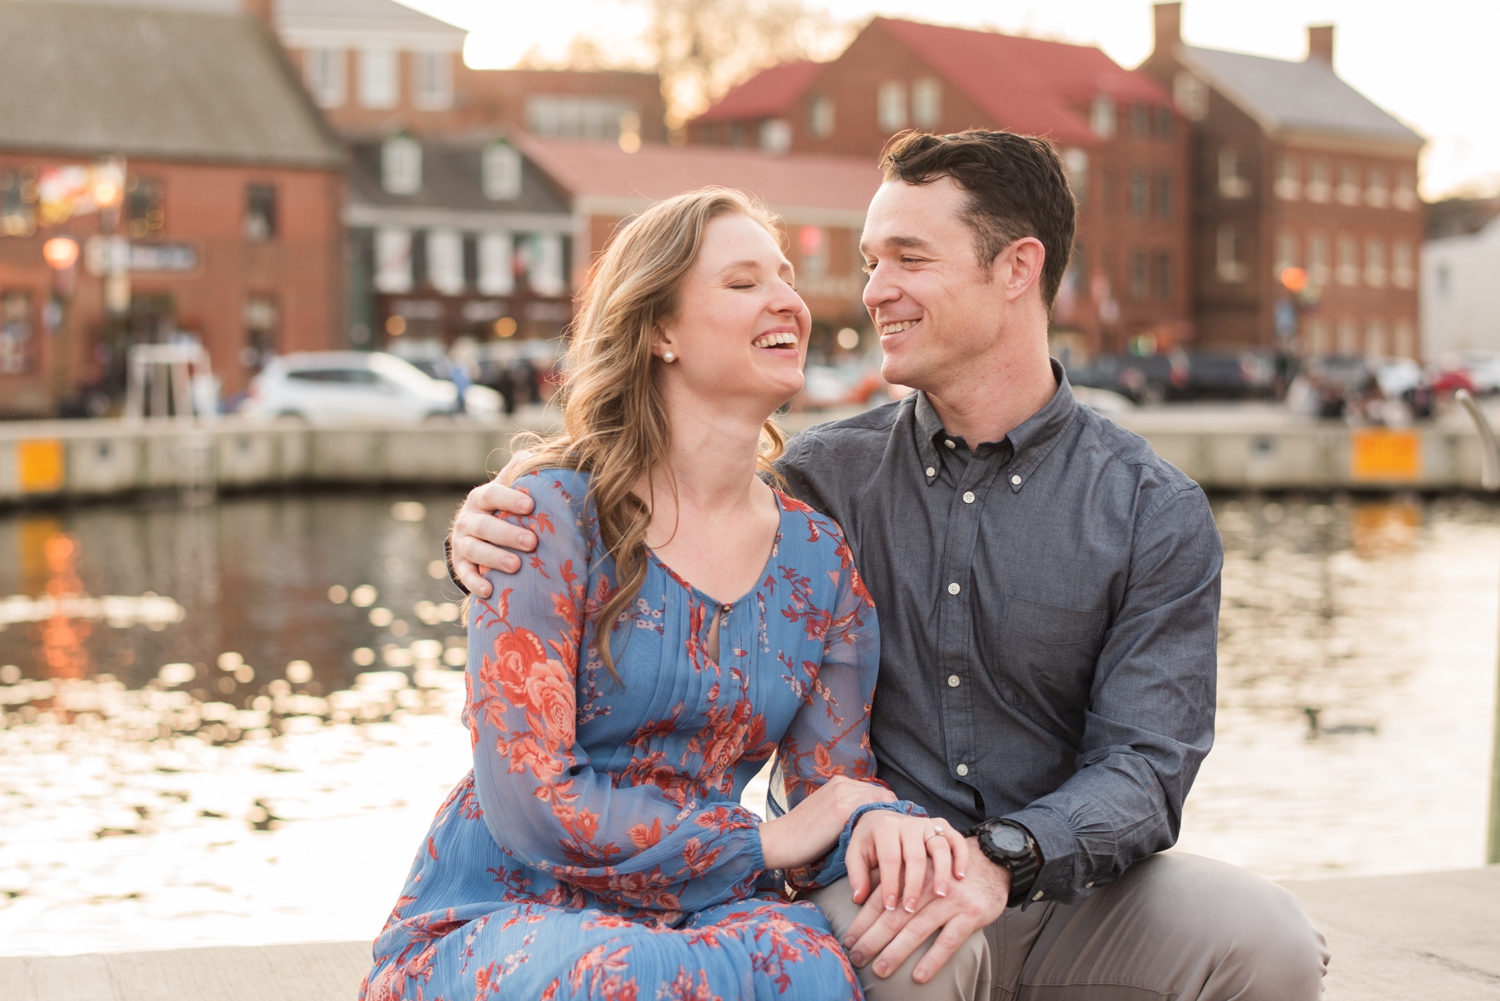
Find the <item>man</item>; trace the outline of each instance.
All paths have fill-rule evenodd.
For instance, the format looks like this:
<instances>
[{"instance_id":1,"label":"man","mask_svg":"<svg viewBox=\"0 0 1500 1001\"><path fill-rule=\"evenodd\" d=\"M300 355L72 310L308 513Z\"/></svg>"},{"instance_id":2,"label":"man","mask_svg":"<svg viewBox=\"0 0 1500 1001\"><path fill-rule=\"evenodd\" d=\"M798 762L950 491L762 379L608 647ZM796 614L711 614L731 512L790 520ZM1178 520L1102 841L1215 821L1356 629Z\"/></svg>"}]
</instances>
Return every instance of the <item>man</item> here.
<instances>
[{"instance_id":1,"label":"man","mask_svg":"<svg viewBox=\"0 0 1500 1001\"><path fill-rule=\"evenodd\" d=\"M1177 838L1183 801L1212 740L1221 547L1206 499L1196 484L1154 454L1147 443L1080 405L1047 350L1048 317L1073 245L1076 206L1059 159L1044 140L979 130L952 136L906 135L895 140L883 159L885 181L871 203L861 245L870 277L863 298L882 340L884 378L918 390L905 400L799 434L780 464L793 493L842 524L877 607L882 628L881 666L870 732L882 780L935 817L971 833L968 871L945 888L928 883L919 899L896 900L894 879L870 891L871 873L851 860L851 879L814 895L845 943L871 998L1191 999L1312 1000L1319 992L1328 950L1289 892L1231 866L1183 855L1157 855ZM514 570L529 540L492 512L530 506L522 496L491 483L472 492L456 519L452 554L456 575L469 589L489 594L479 566ZM873 855L872 820L856 829L852 860Z\"/></svg>"}]
</instances>

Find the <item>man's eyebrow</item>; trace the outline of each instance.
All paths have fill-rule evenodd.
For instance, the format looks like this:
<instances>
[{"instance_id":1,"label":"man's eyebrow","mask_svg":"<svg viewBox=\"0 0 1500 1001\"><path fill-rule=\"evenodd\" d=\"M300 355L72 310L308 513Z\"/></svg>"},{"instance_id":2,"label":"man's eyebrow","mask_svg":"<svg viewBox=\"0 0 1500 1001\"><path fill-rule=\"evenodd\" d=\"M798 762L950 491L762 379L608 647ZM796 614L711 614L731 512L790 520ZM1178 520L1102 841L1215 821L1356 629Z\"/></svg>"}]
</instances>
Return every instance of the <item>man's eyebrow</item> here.
<instances>
[{"instance_id":1,"label":"man's eyebrow","mask_svg":"<svg viewBox=\"0 0 1500 1001\"><path fill-rule=\"evenodd\" d=\"M931 246L929 242L919 237L913 236L892 236L883 239L881 242L887 245L904 248L927 248ZM868 244L861 239L858 250L862 253L868 253Z\"/></svg>"}]
</instances>

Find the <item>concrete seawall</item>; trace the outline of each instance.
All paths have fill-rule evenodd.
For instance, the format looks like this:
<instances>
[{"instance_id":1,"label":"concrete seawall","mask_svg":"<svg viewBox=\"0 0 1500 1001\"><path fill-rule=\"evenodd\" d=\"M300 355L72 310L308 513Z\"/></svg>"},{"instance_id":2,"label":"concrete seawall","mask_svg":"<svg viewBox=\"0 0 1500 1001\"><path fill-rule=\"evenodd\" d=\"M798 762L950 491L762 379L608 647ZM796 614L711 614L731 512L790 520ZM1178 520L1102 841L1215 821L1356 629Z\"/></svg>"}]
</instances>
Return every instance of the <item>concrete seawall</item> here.
<instances>
[{"instance_id":1,"label":"concrete seawall","mask_svg":"<svg viewBox=\"0 0 1500 1001\"><path fill-rule=\"evenodd\" d=\"M465 486L479 482L504 463L513 434L552 426L556 413L537 410L516 421L436 421L419 425L357 424L336 427L230 418L199 424L167 420L127 421L115 420L0 423L0 504L94 498L150 491L243 489L298 485L421 484ZM1113 419L1147 438L1158 452L1208 489L1434 491L1479 488L1480 448L1478 436L1461 413L1405 430L1352 428L1340 422L1296 417L1272 408L1173 407L1132 412ZM793 432L841 414L789 414L782 425Z\"/></svg>"}]
</instances>

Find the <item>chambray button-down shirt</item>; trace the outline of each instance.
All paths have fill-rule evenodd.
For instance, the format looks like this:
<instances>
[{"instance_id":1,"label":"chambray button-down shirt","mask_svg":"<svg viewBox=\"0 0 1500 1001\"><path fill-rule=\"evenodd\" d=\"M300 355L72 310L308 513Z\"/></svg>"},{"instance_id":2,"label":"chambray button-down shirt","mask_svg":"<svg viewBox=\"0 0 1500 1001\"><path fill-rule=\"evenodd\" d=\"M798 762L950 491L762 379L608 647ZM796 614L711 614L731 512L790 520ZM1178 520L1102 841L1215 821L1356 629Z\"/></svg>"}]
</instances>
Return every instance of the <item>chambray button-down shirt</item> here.
<instances>
[{"instance_id":1,"label":"chambray button-down shirt","mask_svg":"<svg viewBox=\"0 0 1500 1001\"><path fill-rule=\"evenodd\" d=\"M870 734L882 778L900 795L961 828L991 817L1011 818L1032 832L1045 858L1031 897L1069 901L1120 876L1130 864L1175 843L1186 794L1213 739L1221 545L1205 496L1194 482L1156 455L1146 442L1076 401L1060 366L1053 365L1060 387L1045 407L999 441L972 444L946 432L923 394L797 435L780 465L794 494L841 523L876 604L881 624L881 656Z\"/></svg>"}]
</instances>

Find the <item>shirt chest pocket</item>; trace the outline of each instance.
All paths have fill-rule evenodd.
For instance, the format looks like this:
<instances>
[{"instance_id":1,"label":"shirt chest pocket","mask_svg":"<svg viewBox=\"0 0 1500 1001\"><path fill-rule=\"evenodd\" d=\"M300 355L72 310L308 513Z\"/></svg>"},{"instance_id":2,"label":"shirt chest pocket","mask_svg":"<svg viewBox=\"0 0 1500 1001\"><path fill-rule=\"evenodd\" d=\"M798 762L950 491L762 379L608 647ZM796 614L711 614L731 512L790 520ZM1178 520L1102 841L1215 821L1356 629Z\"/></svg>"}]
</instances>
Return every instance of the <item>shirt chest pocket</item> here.
<instances>
[{"instance_id":1,"label":"shirt chest pocket","mask_svg":"<svg viewBox=\"0 0 1500 1001\"><path fill-rule=\"evenodd\" d=\"M1097 658L1102 647L1107 616L1105 611L1074 609L1007 596L995 660L1000 664L1000 694L1010 702L1035 706L1049 713L1082 711L1088 704Z\"/></svg>"}]
</instances>

